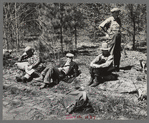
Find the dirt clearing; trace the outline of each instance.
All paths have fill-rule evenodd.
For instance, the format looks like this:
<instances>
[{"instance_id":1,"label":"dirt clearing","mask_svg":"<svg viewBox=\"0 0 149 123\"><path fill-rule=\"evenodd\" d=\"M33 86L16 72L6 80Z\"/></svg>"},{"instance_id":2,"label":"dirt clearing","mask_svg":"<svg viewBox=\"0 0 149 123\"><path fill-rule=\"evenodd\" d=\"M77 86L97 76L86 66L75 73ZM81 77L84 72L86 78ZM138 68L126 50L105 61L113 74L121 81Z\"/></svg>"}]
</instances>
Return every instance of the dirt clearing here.
<instances>
[{"instance_id":1,"label":"dirt clearing","mask_svg":"<svg viewBox=\"0 0 149 123\"><path fill-rule=\"evenodd\" d=\"M143 53L136 51L127 51L127 59L122 52L122 54L120 67L122 71L113 73L118 75L118 80L112 81L107 81L101 84L96 87L88 87L87 85L90 78L89 72L88 68L91 61L95 58L98 53L98 48L99 44L93 44L96 46L94 47L89 46L81 48L86 51L93 51L91 52L80 52L74 60L77 62L82 73L77 77L77 81L82 85L85 86L85 89L88 94L88 96L94 110L93 112L84 112L86 111L71 113L71 118L67 115L66 111L61 103L61 100L63 96L73 90L74 90L74 82L68 83L62 81L57 85L51 88L47 88L40 90L37 83L29 82L27 84L21 83L16 82L15 77L16 71L15 67L4 68L3 71L3 120L62 120L60 119L67 120L65 119L72 120L78 120L83 119L89 120L94 119L98 120L103 119L128 120L133 119L140 120L147 119L147 100L139 101L138 98L138 94L136 93L136 89L140 89L144 92L148 91L147 90L147 74L142 73L140 65L139 60L148 58Z\"/></svg>"}]
</instances>

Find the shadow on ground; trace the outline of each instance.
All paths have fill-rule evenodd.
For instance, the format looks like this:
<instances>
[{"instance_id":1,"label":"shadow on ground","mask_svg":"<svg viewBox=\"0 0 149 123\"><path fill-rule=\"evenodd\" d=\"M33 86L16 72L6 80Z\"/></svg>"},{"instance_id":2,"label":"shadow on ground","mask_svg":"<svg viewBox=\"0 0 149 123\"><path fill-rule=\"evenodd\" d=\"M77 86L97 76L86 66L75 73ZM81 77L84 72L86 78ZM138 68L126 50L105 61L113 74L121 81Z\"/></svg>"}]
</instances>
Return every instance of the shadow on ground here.
<instances>
[{"instance_id":1,"label":"shadow on ground","mask_svg":"<svg viewBox=\"0 0 149 123\"><path fill-rule=\"evenodd\" d=\"M120 69L125 70L132 70L130 69L134 66L132 65L127 65L129 66L121 67L120 68Z\"/></svg>"}]
</instances>

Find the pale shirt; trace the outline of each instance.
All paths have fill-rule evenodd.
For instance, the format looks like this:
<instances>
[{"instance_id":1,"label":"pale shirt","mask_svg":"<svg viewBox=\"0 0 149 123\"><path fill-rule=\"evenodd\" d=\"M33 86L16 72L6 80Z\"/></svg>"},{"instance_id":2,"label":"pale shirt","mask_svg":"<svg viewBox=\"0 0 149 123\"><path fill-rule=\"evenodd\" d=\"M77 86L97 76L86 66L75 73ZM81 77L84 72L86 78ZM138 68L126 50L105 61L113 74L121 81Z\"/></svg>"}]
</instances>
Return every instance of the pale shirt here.
<instances>
[{"instance_id":1,"label":"pale shirt","mask_svg":"<svg viewBox=\"0 0 149 123\"><path fill-rule=\"evenodd\" d=\"M106 25L104 24L111 23L110 26L107 31L109 35L112 34L110 35L114 34L120 30L120 26L114 18L113 16L106 19L106 20L99 25L99 27L103 27Z\"/></svg>"}]
</instances>

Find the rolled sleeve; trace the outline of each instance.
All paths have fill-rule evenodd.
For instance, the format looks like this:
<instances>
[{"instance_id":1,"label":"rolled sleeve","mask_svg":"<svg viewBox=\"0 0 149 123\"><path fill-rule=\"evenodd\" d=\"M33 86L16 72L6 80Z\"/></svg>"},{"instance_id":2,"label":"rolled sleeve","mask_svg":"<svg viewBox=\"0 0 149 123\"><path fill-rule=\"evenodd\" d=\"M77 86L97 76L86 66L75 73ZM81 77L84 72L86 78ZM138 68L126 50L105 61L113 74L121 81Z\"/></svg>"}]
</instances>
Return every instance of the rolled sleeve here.
<instances>
[{"instance_id":1,"label":"rolled sleeve","mask_svg":"<svg viewBox=\"0 0 149 123\"><path fill-rule=\"evenodd\" d=\"M99 29L100 27L104 27L106 25L104 24L110 23L113 18L111 17L108 18L99 25Z\"/></svg>"},{"instance_id":2,"label":"rolled sleeve","mask_svg":"<svg viewBox=\"0 0 149 123\"><path fill-rule=\"evenodd\" d=\"M99 61L101 57L101 55L99 55L90 63L90 67L92 67L95 63Z\"/></svg>"}]
</instances>

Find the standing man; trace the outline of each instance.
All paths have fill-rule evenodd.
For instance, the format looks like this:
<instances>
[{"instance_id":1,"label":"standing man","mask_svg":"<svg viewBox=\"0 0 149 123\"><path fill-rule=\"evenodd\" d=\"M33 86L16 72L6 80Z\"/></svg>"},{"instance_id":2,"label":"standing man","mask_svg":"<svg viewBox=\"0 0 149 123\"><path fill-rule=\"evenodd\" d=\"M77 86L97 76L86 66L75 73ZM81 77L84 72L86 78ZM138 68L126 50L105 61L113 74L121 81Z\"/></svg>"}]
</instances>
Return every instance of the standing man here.
<instances>
[{"instance_id":1,"label":"standing man","mask_svg":"<svg viewBox=\"0 0 149 123\"><path fill-rule=\"evenodd\" d=\"M121 31L120 33L121 26L121 22L119 16L120 9L118 8L114 8L111 10L112 16L108 18L103 22L99 25L99 29L103 31L105 34L107 38L107 39L110 39L111 40L109 43L109 40L108 40L107 44L108 43L108 46L109 44L111 48L110 49L110 55L111 53L114 57L114 66L117 72L118 71L119 71L120 60L121 54Z\"/></svg>"},{"instance_id":2,"label":"standing man","mask_svg":"<svg viewBox=\"0 0 149 123\"><path fill-rule=\"evenodd\" d=\"M91 77L90 81L88 85L90 86L91 84L91 87L94 87L101 83L102 83L103 79L103 76L107 75L111 73L113 69L113 55L111 55L109 51L108 45L105 41L103 44L102 42L102 49L101 47L102 54L98 55L90 64L90 73Z\"/></svg>"}]
</instances>

